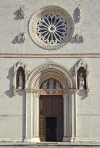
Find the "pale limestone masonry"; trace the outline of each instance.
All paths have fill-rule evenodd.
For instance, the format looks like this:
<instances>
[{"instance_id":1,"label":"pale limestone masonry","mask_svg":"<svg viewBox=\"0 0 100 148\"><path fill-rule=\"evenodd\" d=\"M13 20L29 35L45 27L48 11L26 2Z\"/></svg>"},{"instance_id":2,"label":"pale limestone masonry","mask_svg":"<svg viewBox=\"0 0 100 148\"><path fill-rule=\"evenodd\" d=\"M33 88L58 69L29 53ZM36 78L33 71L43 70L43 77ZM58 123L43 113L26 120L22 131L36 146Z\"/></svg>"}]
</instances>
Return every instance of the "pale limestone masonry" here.
<instances>
[{"instance_id":1,"label":"pale limestone masonry","mask_svg":"<svg viewBox=\"0 0 100 148\"><path fill-rule=\"evenodd\" d=\"M63 107L64 115L64 127L63 142L71 142L75 141L88 142L100 142L100 43L100 0L84 0L86 1L78 0L1 0L0 3L0 85L0 141L5 142L11 141L12 142L40 142L39 133L39 97L38 91L42 82L48 78L52 77L58 80L62 84L63 90L63 99L64 103ZM58 49L48 50L36 44L31 38L29 31L29 23L32 16L47 6L60 7L64 9L71 16L73 25L73 33L69 41L65 45ZM74 65L78 65L80 60L84 62L83 66L86 71L86 88L82 89L83 90L78 89L77 84L78 79L77 77L77 73L81 65L77 69ZM20 90L15 86L16 82L17 72L18 69L14 71L14 67L17 67L21 62L23 66L25 71L25 85L24 89ZM19 40L23 42L17 42L17 36L24 32L27 37L23 43L24 40ZM24 7L25 20L19 17L19 9ZM82 18L80 22L78 20L78 16L77 7L80 5L82 9L81 14ZM85 38L83 42L78 41L77 43L75 37L77 33ZM88 67L87 69L86 64Z\"/></svg>"}]
</instances>

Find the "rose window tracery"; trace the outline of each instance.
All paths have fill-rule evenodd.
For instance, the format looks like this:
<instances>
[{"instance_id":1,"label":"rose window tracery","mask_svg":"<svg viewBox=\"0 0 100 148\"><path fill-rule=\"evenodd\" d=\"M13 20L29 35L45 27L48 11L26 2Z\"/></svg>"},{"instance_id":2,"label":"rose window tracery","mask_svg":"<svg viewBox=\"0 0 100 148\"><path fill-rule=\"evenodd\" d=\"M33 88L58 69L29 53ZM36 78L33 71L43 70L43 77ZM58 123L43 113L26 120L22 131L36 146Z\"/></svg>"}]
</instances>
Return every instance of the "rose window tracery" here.
<instances>
[{"instance_id":1,"label":"rose window tracery","mask_svg":"<svg viewBox=\"0 0 100 148\"><path fill-rule=\"evenodd\" d=\"M32 40L40 47L44 49L53 50L61 48L63 46L69 41L73 34L74 30L74 23L72 18L68 12L62 8L58 6L48 6L41 8L41 9L31 16L29 23L29 32Z\"/></svg>"},{"instance_id":2,"label":"rose window tracery","mask_svg":"<svg viewBox=\"0 0 100 148\"><path fill-rule=\"evenodd\" d=\"M51 13L52 14L48 14L43 16L38 20L36 28L36 32L38 37L42 40L44 41L42 42L49 44L53 44L62 43L62 42L65 38L67 35L68 28L67 23L64 18L59 15Z\"/></svg>"}]
</instances>

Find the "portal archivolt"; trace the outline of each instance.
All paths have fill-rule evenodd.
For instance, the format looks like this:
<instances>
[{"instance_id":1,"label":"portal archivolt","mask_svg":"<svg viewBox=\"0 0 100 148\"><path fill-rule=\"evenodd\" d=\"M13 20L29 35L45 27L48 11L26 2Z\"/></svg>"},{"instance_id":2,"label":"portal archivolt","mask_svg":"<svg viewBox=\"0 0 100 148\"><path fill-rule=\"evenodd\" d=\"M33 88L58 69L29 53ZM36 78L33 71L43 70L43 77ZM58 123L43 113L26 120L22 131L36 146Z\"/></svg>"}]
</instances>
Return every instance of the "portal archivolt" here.
<instances>
[{"instance_id":1,"label":"portal archivolt","mask_svg":"<svg viewBox=\"0 0 100 148\"><path fill-rule=\"evenodd\" d=\"M40 88L41 84L45 81L50 78L52 78L58 81L58 83L59 81L63 89L74 89L75 87L75 82L71 74L68 70L61 66L50 61L50 62L44 64L38 67L33 71L32 72L29 77L26 84L26 89L34 89L36 90Z\"/></svg>"}]
</instances>

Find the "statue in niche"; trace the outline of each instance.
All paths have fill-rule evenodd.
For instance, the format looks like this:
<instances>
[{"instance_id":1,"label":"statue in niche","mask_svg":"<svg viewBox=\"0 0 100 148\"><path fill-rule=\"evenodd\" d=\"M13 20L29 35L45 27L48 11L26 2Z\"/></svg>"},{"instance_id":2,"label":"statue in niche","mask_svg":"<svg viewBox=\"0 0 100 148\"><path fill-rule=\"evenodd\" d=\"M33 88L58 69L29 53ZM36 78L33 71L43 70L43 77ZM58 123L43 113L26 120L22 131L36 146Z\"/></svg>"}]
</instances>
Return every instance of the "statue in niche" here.
<instances>
[{"instance_id":1,"label":"statue in niche","mask_svg":"<svg viewBox=\"0 0 100 148\"><path fill-rule=\"evenodd\" d=\"M23 77L21 72L20 71L19 78L19 85L18 89L23 89Z\"/></svg>"},{"instance_id":2,"label":"statue in niche","mask_svg":"<svg viewBox=\"0 0 100 148\"><path fill-rule=\"evenodd\" d=\"M53 85L54 80L51 78L50 77L49 88L50 89L54 89L54 83Z\"/></svg>"},{"instance_id":3,"label":"statue in niche","mask_svg":"<svg viewBox=\"0 0 100 148\"><path fill-rule=\"evenodd\" d=\"M47 89L47 85L48 81L47 81L43 83L42 88L43 89Z\"/></svg>"},{"instance_id":4,"label":"statue in niche","mask_svg":"<svg viewBox=\"0 0 100 148\"><path fill-rule=\"evenodd\" d=\"M82 72L79 77L79 89L84 89L84 79L82 75Z\"/></svg>"},{"instance_id":5,"label":"statue in niche","mask_svg":"<svg viewBox=\"0 0 100 148\"><path fill-rule=\"evenodd\" d=\"M60 89L60 83L56 81L56 86L55 87L56 89Z\"/></svg>"}]
</instances>

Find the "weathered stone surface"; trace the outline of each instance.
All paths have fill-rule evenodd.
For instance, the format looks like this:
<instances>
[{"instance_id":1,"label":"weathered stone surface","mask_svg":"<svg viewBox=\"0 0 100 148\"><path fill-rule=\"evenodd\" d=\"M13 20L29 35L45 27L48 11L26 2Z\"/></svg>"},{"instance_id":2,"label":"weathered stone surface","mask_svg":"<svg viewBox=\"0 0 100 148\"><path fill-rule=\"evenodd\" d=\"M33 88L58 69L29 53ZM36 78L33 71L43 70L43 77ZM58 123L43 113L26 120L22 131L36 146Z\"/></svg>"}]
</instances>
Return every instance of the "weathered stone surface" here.
<instances>
[{"instance_id":1,"label":"weathered stone surface","mask_svg":"<svg viewBox=\"0 0 100 148\"><path fill-rule=\"evenodd\" d=\"M27 76L33 78L32 81L37 82L36 79L39 75L35 77L36 78L29 76L35 71L38 66L39 68L39 74L41 74L40 71L47 68L46 66L48 59L49 53L51 58L51 63L56 63L62 67L62 71L63 76L67 76L70 90L73 83L73 90L70 91L70 93L76 93L76 106L72 105L75 107L75 120L74 124L76 127L76 134L77 140L82 141L100 141L100 43L99 45L100 39L100 0L84 0L86 1L78 0L73 1L71 0L12 0L4 0L0 2L0 52L10 57L4 59L0 53L0 118L0 141L17 141L21 142L26 136L26 130L29 137L29 141L32 142L30 139L34 136L29 134L34 130L30 128L30 125L33 121L33 116L31 117L31 101L31 96L28 101L26 95L28 90L18 90L18 95L14 96L13 92L14 80L13 78L14 66L16 64L21 60L26 65L28 65L28 69ZM75 28L73 36L67 44L61 48L57 50L46 50L41 48L34 43L31 39L29 32L29 21L32 15L36 13L39 9L50 5L54 5L59 6L66 10L70 14L73 19ZM89 71L88 80L89 92L89 96L86 95L86 90L75 90L74 86L75 78L75 70L74 65L77 65L81 58L88 65ZM24 42L18 43L17 40L17 36L24 32L28 39ZM84 42L78 41L76 44L75 36L78 32L80 35L84 36ZM20 19L18 10L22 7L24 8L25 19ZM78 22L77 9L80 3L82 16L80 22ZM57 69L56 64L51 65L51 69L53 68ZM27 124L29 124L26 129L26 118L27 116ZM38 123L38 119L39 118L35 117L37 125ZM36 55L31 56L31 54L40 54L40 56ZM27 112L28 116L26 114L26 106L29 112ZM26 54L22 59L21 54ZM35 89L32 86L33 82L29 88ZM70 54L66 57L63 57L65 54ZM57 78L62 74L58 73ZM19 54L16 58L14 54ZM41 64L45 66L41 69ZM51 72L54 76L55 71ZM38 93L35 97L39 98ZM69 93L69 89L68 91L65 90L65 92ZM91 58L87 57L89 52L89 57ZM63 71L63 68L67 71ZM61 81L64 83L64 79ZM27 100L27 106L25 105ZM68 124L65 121L64 124ZM34 141L37 139L31 139ZM47 58L46 56L42 54L46 54ZM38 133L38 128L36 133ZM62 53L63 55L61 59ZM63 88L67 89L67 87ZM74 112L74 108L72 111ZM74 120L74 116L72 119ZM32 92L32 90L29 91ZM37 106L38 109L38 103Z\"/></svg>"}]
</instances>

